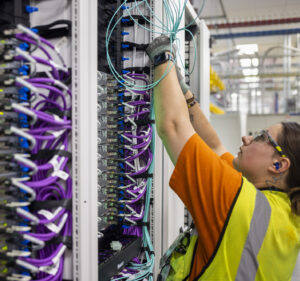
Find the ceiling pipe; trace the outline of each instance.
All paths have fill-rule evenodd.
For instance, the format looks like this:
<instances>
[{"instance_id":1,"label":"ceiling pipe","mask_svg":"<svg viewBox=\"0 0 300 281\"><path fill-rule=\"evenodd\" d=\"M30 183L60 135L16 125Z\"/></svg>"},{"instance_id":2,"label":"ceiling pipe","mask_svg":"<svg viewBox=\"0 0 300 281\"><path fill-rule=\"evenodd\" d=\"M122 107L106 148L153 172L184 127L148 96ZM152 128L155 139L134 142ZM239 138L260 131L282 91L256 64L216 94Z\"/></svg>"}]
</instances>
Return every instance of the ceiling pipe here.
<instances>
[{"instance_id":1,"label":"ceiling pipe","mask_svg":"<svg viewBox=\"0 0 300 281\"><path fill-rule=\"evenodd\" d=\"M300 33L300 28L295 28L297 29L291 29L271 30L262 31L248 32L235 33L223 34L219 34L211 35L212 38L217 40L224 39L242 38L249 37L255 37L274 36L283 35L296 34Z\"/></svg>"},{"instance_id":2,"label":"ceiling pipe","mask_svg":"<svg viewBox=\"0 0 300 281\"><path fill-rule=\"evenodd\" d=\"M226 12L225 9L223 2L223 0L219 0L219 3L224 16L225 16L226 22L227 24L228 22L228 17ZM234 47L235 45L236 47L236 44L234 40L234 37L231 37L231 39ZM229 33L231 33L231 29L229 27Z\"/></svg>"},{"instance_id":3,"label":"ceiling pipe","mask_svg":"<svg viewBox=\"0 0 300 281\"><path fill-rule=\"evenodd\" d=\"M273 78L290 77L295 77L299 76L299 72L293 72L285 73L283 72L279 73L275 72L277 73L259 73L255 75L245 75L241 74L231 75L219 75L220 78L225 80L226 79L243 79L247 77L251 77L268 78ZM250 82L253 83L257 83L255 82Z\"/></svg>"},{"instance_id":4,"label":"ceiling pipe","mask_svg":"<svg viewBox=\"0 0 300 281\"><path fill-rule=\"evenodd\" d=\"M278 19L260 20L250 21L236 22L228 23L216 24L212 24L208 25L208 28L211 29L218 29L237 28L245 27L258 26L272 25L283 24L287 24L296 23L300 22L300 17L297 17L293 18L286 18Z\"/></svg>"}]
</instances>

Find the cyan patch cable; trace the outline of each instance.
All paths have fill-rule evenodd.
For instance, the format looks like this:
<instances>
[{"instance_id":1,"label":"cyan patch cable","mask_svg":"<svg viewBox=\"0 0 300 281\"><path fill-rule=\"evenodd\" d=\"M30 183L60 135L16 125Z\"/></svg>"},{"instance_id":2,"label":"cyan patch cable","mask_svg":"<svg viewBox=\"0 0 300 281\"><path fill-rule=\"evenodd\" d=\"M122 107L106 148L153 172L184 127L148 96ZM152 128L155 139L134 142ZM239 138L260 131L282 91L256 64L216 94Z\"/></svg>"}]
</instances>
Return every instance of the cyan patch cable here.
<instances>
[{"instance_id":1,"label":"cyan patch cable","mask_svg":"<svg viewBox=\"0 0 300 281\"><path fill-rule=\"evenodd\" d=\"M160 79L154 83L151 84L146 87L135 85L129 82L126 83L125 84L121 74L117 73L116 69L114 67L110 58L109 49L109 43L112 33L116 26L124 21L124 15L128 16L133 22L143 28L153 33L156 31L150 28L145 25L141 25L131 14L131 10L137 10L141 12L141 16L153 26L153 23L143 15L139 8L144 2L152 15L156 17L147 1L135 1L135 6L129 7L123 11L123 16L122 16L116 20L115 18L119 13L122 6L126 6L127 2L128 1L124 1L122 5L116 10L108 26L106 36L106 46L107 60L111 71L114 76L121 84L130 88L149 89L153 88L156 85L163 79L170 70L168 68ZM182 7L177 3L171 0L167 1L163 1L166 12L166 18L168 23L164 24L160 21L161 25L158 30L163 30L163 34L170 36L170 48L172 52L172 43L175 42L176 44L176 34L180 31L185 30L190 33L193 38L193 34L187 29L195 22L195 19L183 28L179 29L179 24L182 18L185 8L187 1L185 1ZM204 6L205 2L203 0L203 4L198 16L200 15ZM195 58L192 70L194 69L197 54L195 54ZM180 57L179 60L183 66L183 61Z\"/></svg>"}]
</instances>

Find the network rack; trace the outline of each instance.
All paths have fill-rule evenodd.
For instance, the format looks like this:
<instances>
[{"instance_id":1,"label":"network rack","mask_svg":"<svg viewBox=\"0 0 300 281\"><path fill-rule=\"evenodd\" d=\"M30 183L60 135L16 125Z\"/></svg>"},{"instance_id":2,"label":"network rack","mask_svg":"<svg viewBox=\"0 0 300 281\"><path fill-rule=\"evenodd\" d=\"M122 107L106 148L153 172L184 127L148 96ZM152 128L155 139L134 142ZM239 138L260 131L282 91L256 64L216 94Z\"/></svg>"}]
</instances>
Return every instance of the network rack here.
<instances>
[{"instance_id":1,"label":"network rack","mask_svg":"<svg viewBox=\"0 0 300 281\"><path fill-rule=\"evenodd\" d=\"M97 71L106 72L108 67L99 66L96 58L99 56L98 33L97 33L99 18L103 16L98 13L98 2L94 0L89 1L73 0L72 19L72 32L73 36L72 49L72 65L73 113L73 206L73 264L74 280L99 280L99 268L98 259L99 249L98 245L99 233L97 216L98 212L98 199L96 187L98 180L97 164L99 159L94 151L98 151L97 118L98 111L97 78ZM171 197L168 185L169 178L173 168L160 140L156 135L155 140L155 162L153 174L153 183L155 187L152 191L153 201L153 207L149 217L151 238L154 244L154 249L156 254L154 278L159 270L158 260L177 234L179 227L183 225L183 207L178 207L175 197ZM157 17L150 20L157 24L157 19L164 19L162 1L148 1ZM202 85L205 92L200 94L209 96L209 82L204 72L200 72ZM209 48L207 53L203 53L205 66L209 57ZM191 77L191 86L199 82L199 78ZM157 35L149 33L150 41ZM200 102L202 106L206 109L206 102ZM200 65L196 65L195 74L199 69ZM208 83L208 92L204 89ZM202 40L205 47L207 40ZM105 33L103 28L98 32Z\"/></svg>"},{"instance_id":2,"label":"network rack","mask_svg":"<svg viewBox=\"0 0 300 281\"><path fill-rule=\"evenodd\" d=\"M148 217L149 213L153 172L153 165L152 161L154 149L153 142L153 114L149 90L138 90L142 86L146 87L149 82L150 68L145 50L150 40L150 33L140 25L149 25L146 4L137 5L135 1L127 1L126 6L120 1L108 2L100 1L98 12L103 12L103 17L99 18L99 30L104 30L106 34L105 39L101 31L98 36L99 51L98 94L98 196L99 278L106 280L128 275L147 278L153 274L154 254L149 234L150 226ZM108 74L108 69L110 73L115 71L121 75L123 79L118 79ZM149 265L142 267L147 260ZM143 12L144 16L138 15ZM130 14L126 12L130 9Z\"/></svg>"},{"instance_id":3,"label":"network rack","mask_svg":"<svg viewBox=\"0 0 300 281\"><path fill-rule=\"evenodd\" d=\"M64 278L65 262L65 257L72 248L72 205L71 152L70 148L72 124L71 118L72 102L72 94L70 86L71 76L69 69L58 47L38 33L38 29L31 29L31 14L38 11L38 7L30 6L30 1L2 1L0 5L1 9L0 35L1 39L0 48L0 59L1 63L0 78L1 88L0 92L1 122L0 138L1 146L0 152L1 164L1 230L1 280L58 280Z\"/></svg>"}]
</instances>

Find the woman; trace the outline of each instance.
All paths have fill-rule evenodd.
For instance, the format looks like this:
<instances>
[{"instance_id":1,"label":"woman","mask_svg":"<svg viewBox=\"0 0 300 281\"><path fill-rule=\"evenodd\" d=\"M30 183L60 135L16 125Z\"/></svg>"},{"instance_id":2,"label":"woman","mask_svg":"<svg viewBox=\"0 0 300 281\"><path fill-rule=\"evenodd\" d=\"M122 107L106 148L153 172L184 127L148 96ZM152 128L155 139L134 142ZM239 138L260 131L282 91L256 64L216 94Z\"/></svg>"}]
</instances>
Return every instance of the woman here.
<instances>
[{"instance_id":1,"label":"woman","mask_svg":"<svg viewBox=\"0 0 300 281\"><path fill-rule=\"evenodd\" d=\"M198 234L198 238L192 257L184 266L190 268L185 280L234 280L248 281L256 280L277 281L291 280L295 268L300 246L300 180L299 172L300 164L300 126L295 123L276 124L254 137L250 136L242 138L243 143L236 159L231 155L222 144L211 126L201 111L192 94L176 72L174 63L175 55L170 53L170 43L168 37L160 36L149 45L147 52L155 68L155 80L159 79L165 71L169 71L165 78L154 88L154 102L157 131L162 140L175 167L169 184L182 200L193 217ZM177 278L171 274L167 280L183 280ZM185 271L177 268L173 270Z\"/></svg>"}]
</instances>

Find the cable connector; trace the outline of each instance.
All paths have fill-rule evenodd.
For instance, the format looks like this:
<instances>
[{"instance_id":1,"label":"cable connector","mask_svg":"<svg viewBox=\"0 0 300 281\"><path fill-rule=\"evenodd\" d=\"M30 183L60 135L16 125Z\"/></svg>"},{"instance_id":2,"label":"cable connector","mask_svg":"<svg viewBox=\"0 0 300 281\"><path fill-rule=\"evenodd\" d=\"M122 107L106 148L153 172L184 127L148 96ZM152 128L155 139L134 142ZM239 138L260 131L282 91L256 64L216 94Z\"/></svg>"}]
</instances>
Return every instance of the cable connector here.
<instances>
[{"instance_id":1,"label":"cable connector","mask_svg":"<svg viewBox=\"0 0 300 281\"><path fill-rule=\"evenodd\" d=\"M27 13L31 14L31 13L39 11L40 10L36 7L28 5L26 5L25 9Z\"/></svg>"}]
</instances>

